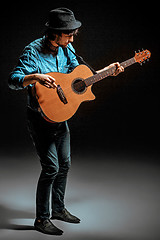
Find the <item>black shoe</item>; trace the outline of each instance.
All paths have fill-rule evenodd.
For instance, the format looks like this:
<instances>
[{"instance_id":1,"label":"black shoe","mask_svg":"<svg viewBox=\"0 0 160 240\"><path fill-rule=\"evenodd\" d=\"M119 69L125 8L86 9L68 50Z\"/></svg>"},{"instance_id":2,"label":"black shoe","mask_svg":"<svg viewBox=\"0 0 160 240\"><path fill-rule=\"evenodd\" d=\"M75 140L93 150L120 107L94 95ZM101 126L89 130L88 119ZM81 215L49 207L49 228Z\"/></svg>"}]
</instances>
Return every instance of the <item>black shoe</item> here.
<instances>
[{"instance_id":1,"label":"black shoe","mask_svg":"<svg viewBox=\"0 0 160 240\"><path fill-rule=\"evenodd\" d=\"M36 230L45 234L54 235L62 235L63 233L63 231L59 229L48 219L44 220L40 220L36 219L34 223L34 226Z\"/></svg>"},{"instance_id":2,"label":"black shoe","mask_svg":"<svg viewBox=\"0 0 160 240\"><path fill-rule=\"evenodd\" d=\"M63 209L62 212L58 213L54 212L53 211L51 219L55 219L60 220L71 223L80 223L80 219L75 216L71 215L71 213L70 213L65 209Z\"/></svg>"}]
</instances>

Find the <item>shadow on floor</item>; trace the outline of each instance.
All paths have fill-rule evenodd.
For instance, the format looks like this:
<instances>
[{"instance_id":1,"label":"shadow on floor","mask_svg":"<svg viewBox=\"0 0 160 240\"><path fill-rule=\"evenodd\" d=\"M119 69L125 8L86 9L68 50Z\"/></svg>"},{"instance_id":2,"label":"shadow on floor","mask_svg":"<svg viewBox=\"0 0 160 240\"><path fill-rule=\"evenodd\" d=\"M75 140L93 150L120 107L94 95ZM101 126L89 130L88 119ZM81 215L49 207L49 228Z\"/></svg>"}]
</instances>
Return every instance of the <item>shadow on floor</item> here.
<instances>
[{"instance_id":1,"label":"shadow on floor","mask_svg":"<svg viewBox=\"0 0 160 240\"><path fill-rule=\"evenodd\" d=\"M0 205L0 229L4 229L19 230L34 230L34 226L26 225L21 225L10 223L10 220L13 219L34 219L34 214L33 214L29 212L21 211L10 209L2 205Z\"/></svg>"}]
</instances>

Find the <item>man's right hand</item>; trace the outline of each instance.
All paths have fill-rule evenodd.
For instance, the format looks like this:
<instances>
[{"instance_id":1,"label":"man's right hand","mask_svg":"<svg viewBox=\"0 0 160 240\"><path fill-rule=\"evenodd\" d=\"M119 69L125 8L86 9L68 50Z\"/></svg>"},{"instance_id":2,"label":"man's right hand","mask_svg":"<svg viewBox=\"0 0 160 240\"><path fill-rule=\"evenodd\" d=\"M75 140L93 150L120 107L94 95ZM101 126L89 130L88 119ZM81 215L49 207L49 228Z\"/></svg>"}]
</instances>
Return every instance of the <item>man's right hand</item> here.
<instances>
[{"instance_id":1,"label":"man's right hand","mask_svg":"<svg viewBox=\"0 0 160 240\"><path fill-rule=\"evenodd\" d=\"M56 82L55 84L55 79L49 75L45 74L35 74L36 76L35 75L37 82L38 82L42 85L48 88L53 88L53 89L57 87Z\"/></svg>"},{"instance_id":2,"label":"man's right hand","mask_svg":"<svg viewBox=\"0 0 160 240\"><path fill-rule=\"evenodd\" d=\"M55 84L55 79L49 75L45 74L41 74L35 73L37 74L26 75L23 81L23 86L25 87L31 84L33 84L37 82L38 82L42 85L48 88L53 88L53 89L57 87L56 82Z\"/></svg>"}]
</instances>

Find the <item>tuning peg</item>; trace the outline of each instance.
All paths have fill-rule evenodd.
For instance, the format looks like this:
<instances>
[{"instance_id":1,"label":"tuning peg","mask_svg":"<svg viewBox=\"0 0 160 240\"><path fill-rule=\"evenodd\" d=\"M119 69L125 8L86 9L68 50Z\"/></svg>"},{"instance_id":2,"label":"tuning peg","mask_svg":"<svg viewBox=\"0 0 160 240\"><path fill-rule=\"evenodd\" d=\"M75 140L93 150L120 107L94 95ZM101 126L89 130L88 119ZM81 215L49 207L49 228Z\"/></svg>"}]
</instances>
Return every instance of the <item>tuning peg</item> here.
<instances>
[{"instance_id":1,"label":"tuning peg","mask_svg":"<svg viewBox=\"0 0 160 240\"><path fill-rule=\"evenodd\" d=\"M137 51L140 53L140 50Z\"/></svg>"},{"instance_id":2,"label":"tuning peg","mask_svg":"<svg viewBox=\"0 0 160 240\"><path fill-rule=\"evenodd\" d=\"M146 61L143 61L144 64Z\"/></svg>"},{"instance_id":3,"label":"tuning peg","mask_svg":"<svg viewBox=\"0 0 160 240\"><path fill-rule=\"evenodd\" d=\"M143 47L142 50L143 51L144 51Z\"/></svg>"},{"instance_id":4,"label":"tuning peg","mask_svg":"<svg viewBox=\"0 0 160 240\"><path fill-rule=\"evenodd\" d=\"M142 63L139 64L142 66Z\"/></svg>"},{"instance_id":5,"label":"tuning peg","mask_svg":"<svg viewBox=\"0 0 160 240\"><path fill-rule=\"evenodd\" d=\"M147 62L149 62L149 59L147 59Z\"/></svg>"}]
</instances>

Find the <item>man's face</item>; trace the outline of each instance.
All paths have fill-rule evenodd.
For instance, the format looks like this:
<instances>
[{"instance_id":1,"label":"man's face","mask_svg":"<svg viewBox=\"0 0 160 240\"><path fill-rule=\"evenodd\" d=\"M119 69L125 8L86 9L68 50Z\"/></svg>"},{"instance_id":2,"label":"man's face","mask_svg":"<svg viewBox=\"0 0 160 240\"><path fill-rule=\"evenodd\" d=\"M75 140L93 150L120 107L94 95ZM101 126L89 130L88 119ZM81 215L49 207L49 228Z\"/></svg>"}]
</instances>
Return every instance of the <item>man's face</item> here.
<instances>
[{"instance_id":1,"label":"man's face","mask_svg":"<svg viewBox=\"0 0 160 240\"><path fill-rule=\"evenodd\" d=\"M64 47L62 48L66 48L68 44L73 42L74 40L74 34L73 33L67 34L62 33L61 36L57 35L56 36L55 43L59 46Z\"/></svg>"}]
</instances>

